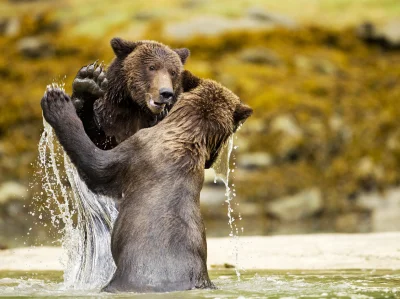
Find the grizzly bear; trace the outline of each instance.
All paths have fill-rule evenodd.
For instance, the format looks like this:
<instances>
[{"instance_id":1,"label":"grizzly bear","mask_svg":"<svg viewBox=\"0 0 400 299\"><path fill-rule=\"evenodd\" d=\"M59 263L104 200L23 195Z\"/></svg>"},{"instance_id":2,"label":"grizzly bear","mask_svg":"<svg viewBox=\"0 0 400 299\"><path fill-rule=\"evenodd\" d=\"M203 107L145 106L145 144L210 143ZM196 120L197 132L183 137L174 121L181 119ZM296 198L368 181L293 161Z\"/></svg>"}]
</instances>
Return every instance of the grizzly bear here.
<instances>
[{"instance_id":1,"label":"grizzly bear","mask_svg":"<svg viewBox=\"0 0 400 299\"><path fill-rule=\"evenodd\" d=\"M115 37L111 42L111 46L116 56L105 74L102 65L93 64L82 68L78 73L73 83L73 91L72 98L78 113L84 125L85 130L92 141L101 149L110 149L143 128L151 127L159 122L168 112L182 91L180 79L184 64L190 54L189 50L185 48L177 49L172 49L158 42L145 40L135 42L127 41Z\"/></svg>"},{"instance_id":2,"label":"grizzly bear","mask_svg":"<svg viewBox=\"0 0 400 299\"><path fill-rule=\"evenodd\" d=\"M199 197L204 179L204 164L252 113L252 109L242 103L236 95L226 88L211 80L198 78L184 70L182 81L188 92L182 93L167 117L155 127L143 129L111 150L106 151L98 150L85 133L83 126L68 95L59 89L48 89L41 102L44 117L53 127L60 142L90 189L97 193L105 194L114 198L121 198L120 209L112 234L112 254L117 268L111 280L103 290L109 292L165 292L214 287L209 278L206 265L207 249L205 230L200 211Z\"/></svg>"}]
</instances>

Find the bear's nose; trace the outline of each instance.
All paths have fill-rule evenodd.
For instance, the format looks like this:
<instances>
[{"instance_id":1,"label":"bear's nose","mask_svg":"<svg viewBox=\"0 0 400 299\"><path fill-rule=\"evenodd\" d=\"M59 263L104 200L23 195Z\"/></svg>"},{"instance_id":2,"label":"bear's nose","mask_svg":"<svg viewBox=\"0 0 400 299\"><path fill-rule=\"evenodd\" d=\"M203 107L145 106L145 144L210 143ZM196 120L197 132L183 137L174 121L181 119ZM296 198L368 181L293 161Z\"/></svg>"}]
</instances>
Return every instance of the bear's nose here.
<instances>
[{"instance_id":1,"label":"bear's nose","mask_svg":"<svg viewBox=\"0 0 400 299\"><path fill-rule=\"evenodd\" d=\"M159 91L160 96L164 99L166 100L170 100L174 95L174 93L172 89L170 88L161 88Z\"/></svg>"}]
</instances>

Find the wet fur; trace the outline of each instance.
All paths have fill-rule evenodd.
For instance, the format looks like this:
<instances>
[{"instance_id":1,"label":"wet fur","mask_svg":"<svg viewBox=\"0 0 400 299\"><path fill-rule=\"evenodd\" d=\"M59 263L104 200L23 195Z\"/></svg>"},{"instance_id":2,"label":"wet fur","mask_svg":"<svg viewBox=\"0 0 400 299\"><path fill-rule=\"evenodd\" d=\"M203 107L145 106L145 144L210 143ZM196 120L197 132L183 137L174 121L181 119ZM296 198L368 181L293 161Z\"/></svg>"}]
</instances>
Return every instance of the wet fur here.
<instances>
[{"instance_id":1,"label":"wet fur","mask_svg":"<svg viewBox=\"0 0 400 299\"><path fill-rule=\"evenodd\" d=\"M90 189L95 192L122 199L120 211L112 233L112 254L117 267L115 274L104 290L110 292L134 291L139 292L162 292L214 287L209 278L206 265L207 248L204 224L201 216L199 199L204 177L204 163L252 112L249 107L241 103L238 97L214 81L198 79L185 70L183 81L193 88L190 92L182 94L168 116L154 128L143 129L110 151L103 151L96 148L85 133L82 125L68 96L59 89L48 90L41 103L45 119L53 126L60 142Z\"/></svg>"},{"instance_id":2,"label":"wet fur","mask_svg":"<svg viewBox=\"0 0 400 299\"><path fill-rule=\"evenodd\" d=\"M182 90L180 79L180 75L183 70L183 66L190 53L188 49L171 49L167 46L154 41L140 41L136 42L126 41L119 38L111 39L111 45L115 53L116 57L110 65L106 75L108 82L104 95L96 100L88 93L83 93L83 107L78 113L84 125L86 132L97 147L105 150L113 148L121 142L134 134L140 129L154 126L165 116L166 112L155 115L148 108L144 102L146 95L151 87L149 80L145 75L145 68L151 63L163 61L162 62L177 71L177 76L172 79L175 94L171 105L165 109L170 109Z\"/></svg>"}]
</instances>

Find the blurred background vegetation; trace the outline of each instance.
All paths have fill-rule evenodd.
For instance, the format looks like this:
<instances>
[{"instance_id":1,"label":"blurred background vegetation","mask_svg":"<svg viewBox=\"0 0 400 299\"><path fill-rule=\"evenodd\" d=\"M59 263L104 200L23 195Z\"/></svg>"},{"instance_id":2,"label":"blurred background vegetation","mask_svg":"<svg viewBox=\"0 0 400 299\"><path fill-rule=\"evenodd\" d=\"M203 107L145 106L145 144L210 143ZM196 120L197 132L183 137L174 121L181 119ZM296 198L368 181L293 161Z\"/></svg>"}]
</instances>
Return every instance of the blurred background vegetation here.
<instances>
[{"instance_id":1,"label":"blurred background vegetation","mask_svg":"<svg viewBox=\"0 0 400 299\"><path fill-rule=\"evenodd\" d=\"M235 143L238 147L234 152L235 171L231 176L236 187L234 206L237 228L244 228L244 235L260 234L331 232L364 232L400 230L400 83L400 2L396 0L217 0L161 0L155 1L53 0L2 0L0 7L0 246L8 247L50 242L49 226L45 226L50 215L44 215L40 225L33 226L37 218L31 216L46 198L40 198L40 179L37 173L38 142L43 128L39 102L48 83L64 81L67 93L71 93L71 81L82 66L98 60L108 63L114 57L108 41L116 35L131 40L154 39L174 47L188 47L192 52L186 68L199 76L218 80L239 95L255 112L239 132ZM227 224L227 208L224 202L224 186L213 184L213 177L208 172L202 196L202 207L209 236L227 236L230 230ZM31 204L34 194L40 199Z\"/></svg>"}]
</instances>

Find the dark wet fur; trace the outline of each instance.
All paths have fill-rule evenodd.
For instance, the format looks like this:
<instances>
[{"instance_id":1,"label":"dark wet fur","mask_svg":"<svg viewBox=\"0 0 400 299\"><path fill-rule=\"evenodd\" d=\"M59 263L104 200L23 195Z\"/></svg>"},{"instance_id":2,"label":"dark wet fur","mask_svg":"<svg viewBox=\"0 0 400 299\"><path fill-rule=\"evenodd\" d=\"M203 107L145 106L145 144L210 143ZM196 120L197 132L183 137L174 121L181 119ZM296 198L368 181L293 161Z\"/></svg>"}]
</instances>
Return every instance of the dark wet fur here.
<instances>
[{"instance_id":1,"label":"dark wet fur","mask_svg":"<svg viewBox=\"0 0 400 299\"><path fill-rule=\"evenodd\" d=\"M210 155L218 149L244 120L251 115L252 110L241 102L234 94L214 81L198 79L185 70L183 80L191 86L192 90L182 95L167 117L154 128L143 129L110 151L98 150L86 134L69 97L59 89L48 89L41 103L44 117L54 128L60 142L90 189L95 192L121 199L120 212L115 224L112 235L112 254L117 267L115 274L104 290L110 292L164 292L202 288L215 288L209 278L206 264L207 248L204 224L201 216L199 199L204 177L204 166ZM198 80L197 85L189 83Z\"/></svg>"}]
</instances>

